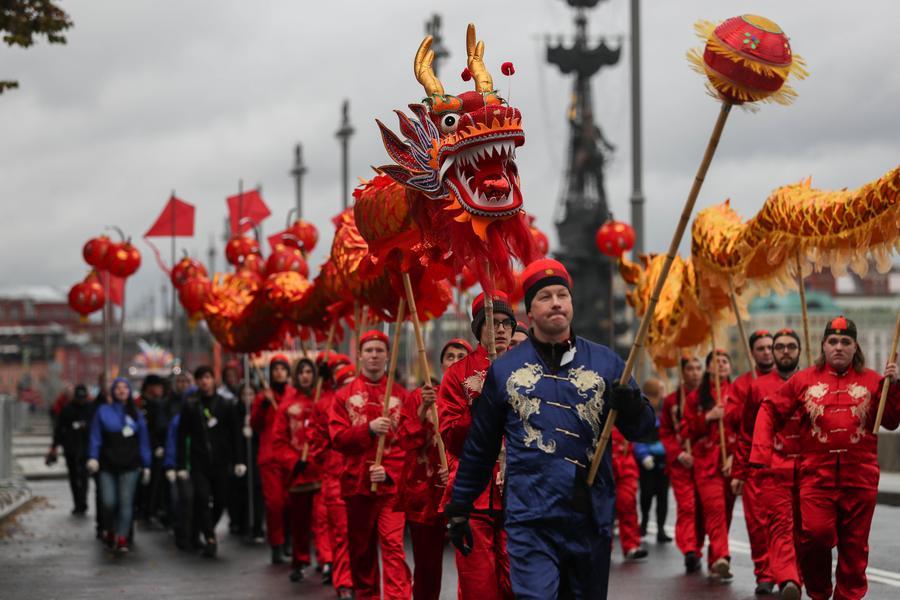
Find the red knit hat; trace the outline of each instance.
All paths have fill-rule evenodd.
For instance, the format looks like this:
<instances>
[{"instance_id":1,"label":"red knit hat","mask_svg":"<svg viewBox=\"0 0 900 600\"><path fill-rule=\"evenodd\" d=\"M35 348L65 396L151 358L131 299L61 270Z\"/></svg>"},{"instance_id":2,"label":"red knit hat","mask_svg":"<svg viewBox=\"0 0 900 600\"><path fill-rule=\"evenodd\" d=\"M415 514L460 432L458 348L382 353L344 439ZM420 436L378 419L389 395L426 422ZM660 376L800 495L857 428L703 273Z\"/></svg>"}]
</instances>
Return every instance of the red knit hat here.
<instances>
[{"instance_id":1,"label":"red knit hat","mask_svg":"<svg viewBox=\"0 0 900 600\"><path fill-rule=\"evenodd\" d=\"M270 357L269 366L270 370L277 364L282 364L290 372L290 362L286 355L279 353L280 354L275 354Z\"/></svg>"},{"instance_id":2,"label":"red knit hat","mask_svg":"<svg viewBox=\"0 0 900 600\"><path fill-rule=\"evenodd\" d=\"M390 344L388 336L378 330L373 329L366 332L361 335L359 341L359 348L361 349L365 343L372 341L379 341L385 344L385 345L389 350Z\"/></svg>"},{"instance_id":3,"label":"red knit hat","mask_svg":"<svg viewBox=\"0 0 900 600\"><path fill-rule=\"evenodd\" d=\"M572 286L572 279L564 265L557 260L544 258L533 262L523 270L521 277L526 313L530 311L531 303L537 293L541 288L551 285L562 285L571 290Z\"/></svg>"},{"instance_id":4,"label":"red knit hat","mask_svg":"<svg viewBox=\"0 0 900 600\"><path fill-rule=\"evenodd\" d=\"M857 327L853 321L841 315L833 319L827 324L824 332L823 339L827 338L830 335L845 335L850 337L855 341L857 338Z\"/></svg>"},{"instance_id":5,"label":"red knit hat","mask_svg":"<svg viewBox=\"0 0 900 600\"><path fill-rule=\"evenodd\" d=\"M473 301L472 306L472 331L476 338L480 340L481 330L486 318L484 308L485 298L484 293L480 293ZM494 314L501 313L507 315L515 323L515 314L509 302L508 295L501 291L495 291L492 296Z\"/></svg>"},{"instance_id":6,"label":"red knit hat","mask_svg":"<svg viewBox=\"0 0 900 600\"><path fill-rule=\"evenodd\" d=\"M443 361L444 355L447 349L453 346L460 347L464 349L467 353L471 353L473 349L470 343L465 340L461 338L453 338L446 342L442 348L440 355L440 361Z\"/></svg>"},{"instance_id":7,"label":"red knit hat","mask_svg":"<svg viewBox=\"0 0 900 600\"><path fill-rule=\"evenodd\" d=\"M339 388L349 382L356 374L354 366L351 364L347 364L340 367L335 371L334 376L335 385Z\"/></svg>"}]
</instances>

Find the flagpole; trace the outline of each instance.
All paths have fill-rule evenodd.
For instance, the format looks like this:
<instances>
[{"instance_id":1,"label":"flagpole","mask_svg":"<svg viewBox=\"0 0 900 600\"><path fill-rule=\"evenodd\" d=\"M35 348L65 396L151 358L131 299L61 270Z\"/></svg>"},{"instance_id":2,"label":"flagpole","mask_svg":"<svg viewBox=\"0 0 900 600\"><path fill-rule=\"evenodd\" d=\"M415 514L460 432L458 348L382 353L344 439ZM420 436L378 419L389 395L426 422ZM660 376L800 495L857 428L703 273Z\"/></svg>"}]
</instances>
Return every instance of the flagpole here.
<instances>
[{"instance_id":1,"label":"flagpole","mask_svg":"<svg viewBox=\"0 0 900 600\"><path fill-rule=\"evenodd\" d=\"M173 359L173 365L180 365L178 358L179 354L177 348L178 342L176 320L176 291L174 282L170 274L171 298L171 324L172 330L171 335L171 339ZM176 241L175 237L176 231L176 208L174 204L175 190L171 191L170 203L172 203L171 218L171 269L174 270L176 263Z\"/></svg>"},{"instance_id":2,"label":"flagpole","mask_svg":"<svg viewBox=\"0 0 900 600\"><path fill-rule=\"evenodd\" d=\"M118 376L124 376L125 370L124 340L125 336L126 302L126 294L127 278L123 278L122 285L122 289L120 317L120 328L118 344Z\"/></svg>"}]
</instances>

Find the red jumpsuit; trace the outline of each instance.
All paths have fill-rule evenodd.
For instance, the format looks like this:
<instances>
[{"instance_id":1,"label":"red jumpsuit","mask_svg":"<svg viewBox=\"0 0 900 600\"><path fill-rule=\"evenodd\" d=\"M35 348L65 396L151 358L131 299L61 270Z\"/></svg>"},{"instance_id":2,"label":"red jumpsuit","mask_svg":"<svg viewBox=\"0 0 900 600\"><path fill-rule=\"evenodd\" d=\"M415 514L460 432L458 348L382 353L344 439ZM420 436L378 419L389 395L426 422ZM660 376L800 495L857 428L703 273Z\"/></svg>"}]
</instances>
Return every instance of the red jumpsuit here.
<instances>
[{"instance_id":1,"label":"red jumpsuit","mask_svg":"<svg viewBox=\"0 0 900 600\"><path fill-rule=\"evenodd\" d=\"M800 584L796 553L798 538L795 524L799 525L799 519L795 519L795 514L798 510L798 497L799 491L797 475L798 460L800 449L800 413L795 411L781 430L775 433L771 467L762 469L742 467L748 481L754 481L760 490L764 490L763 519L767 529L768 541L769 571L774 581L780 584L790 581ZM757 378L751 385L743 407L743 419L740 443L752 445L757 415L764 399L773 397L786 380L774 371Z\"/></svg>"},{"instance_id":2,"label":"red jumpsuit","mask_svg":"<svg viewBox=\"0 0 900 600\"><path fill-rule=\"evenodd\" d=\"M881 376L873 370L865 369L858 373L852 368L841 374L826 366L808 368L793 376L771 397L764 400L757 418L750 463L772 466L775 443L774 432L800 409L800 477L799 500L801 519L798 553L800 567L808 595L815 599L833 598L840 599L859 599L865 596L867 589L868 538L875 506L880 472L877 460L877 437L871 432L881 389ZM885 429L896 429L900 423L900 383L891 385L883 422ZM839 551L834 591L831 579L832 548L836 546Z\"/></svg>"},{"instance_id":3,"label":"red jumpsuit","mask_svg":"<svg viewBox=\"0 0 900 600\"><path fill-rule=\"evenodd\" d=\"M319 465L309 461L309 447L312 442L311 427L313 397L298 391L291 400L281 404L276 414L272 429L272 449L281 461L286 475L286 486L289 491L289 509L292 539L292 567L301 568L310 564L310 549L314 499L321 487ZM304 446L307 446L306 454L307 466L302 472L293 473L294 467L304 454Z\"/></svg>"},{"instance_id":4,"label":"red jumpsuit","mask_svg":"<svg viewBox=\"0 0 900 600\"><path fill-rule=\"evenodd\" d=\"M752 372L746 372L735 379L732 385L732 393L727 399L725 423L728 429L736 433L737 442L734 446L734 454L731 477L743 481L742 504L751 550L751 557L754 564L754 572L757 582L769 582L774 581L769 565L768 552L769 542L765 520L767 495L759 486L761 482L757 477L751 477L746 467L750 449L750 439L743 431L743 412L752 384L755 380ZM765 376L757 367L755 371L756 378Z\"/></svg>"},{"instance_id":5,"label":"red jumpsuit","mask_svg":"<svg viewBox=\"0 0 900 600\"><path fill-rule=\"evenodd\" d=\"M639 476L639 470L632 451L631 445L617 429L613 429L611 444L612 462L616 496L615 509L619 527L619 536L623 554L640 547L641 539L637 513L637 492Z\"/></svg>"},{"instance_id":6,"label":"red jumpsuit","mask_svg":"<svg viewBox=\"0 0 900 600\"><path fill-rule=\"evenodd\" d=\"M405 560L403 541L405 520L403 513L395 511L397 487L401 480L405 458L405 451L398 442L397 435L403 417L403 407L407 401L407 392L400 386L393 386L389 403L389 415L392 422L391 430L386 434L382 464L389 479L379 484L375 493L371 492L370 467L374 464L378 440L369 430L369 422L382 416L386 382L386 375L374 383L361 374L335 394L329 416L329 430L334 448L344 455L344 467L341 477L341 491L346 503L348 525L350 561L356 599L363 600L380 597L378 561L378 547L380 542L384 578L384 599L408 599L410 595L410 572Z\"/></svg>"},{"instance_id":7,"label":"red jumpsuit","mask_svg":"<svg viewBox=\"0 0 900 600\"><path fill-rule=\"evenodd\" d=\"M322 482L322 492L318 496L324 511L324 517L317 513L314 505L314 520L323 519L321 524L327 537L326 544L330 550L332 569L332 582L335 589L346 588L351 590L353 586L349 558L346 504L340 491L340 478L343 468L343 456L333 449L328 429L329 414L335 392L323 390L319 400L313 407L312 432L313 441L310 450L311 461L321 464Z\"/></svg>"},{"instance_id":8,"label":"red jumpsuit","mask_svg":"<svg viewBox=\"0 0 900 600\"><path fill-rule=\"evenodd\" d=\"M410 534L415 568L413 578L413 600L439 600L441 588L443 553L446 534L446 522L443 515L439 513L440 505L446 486L441 484L438 472L441 464L434 431L434 424L429 410L427 425L423 424L418 414L422 401L422 392L420 388L413 392L404 407L405 414L399 434L400 442L407 452L397 504L397 510L404 511Z\"/></svg>"},{"instance_id":9,"label":"red jumpsuit","mask_svg":"<svg viewBox=\"0 0 900 600\"><path fill-rule=\"evenodd\" d=\"M704 524L704 529L709 538L708 565L712 566L718 559L730 557L728 537L734 501L734 497L730 492L728 479L722 474L719 425L718 421L706 422L705 411L699 403L699 390L694 390L686 397L682 428L682 437L691 440L693 460L693 474L699 497ZM721 383L723 404L727 405L727 399L731 394L731 383L724 379ZM726 453L731 454L736 437L726 429ZM715 399L715 388L711 393Z\"/></svg>"},{"instance_id":10,"label":"red jumpsuit","mask_svg":"<svg viewBox=\"0 0 900 600\"><path fill-rule=\"evenodd\" d=\"M266 398L261 391L254 400L251 407L251 426L259 435L259 451L257 461L259 470L266 513L267 536L271 546L282 546L285 541L285 512L288 500L287 481L287 473L284 466L284 461L279 458L273 447L273 427L277 410ZM278 406L293 400L297 391L289 383L281 394L272 388L272 393Z\"/></svg>"},{"instance_id":11,"label":"red jumpsuit","mask_svg":"<svg viewBox=\"0 0 900 600\"><path fill-rule=\"evenodd\" d=\"M676 458L684 449L680 431L681 426L680 393L676 391L665 398L660 419L659 435L666 451L666 468L669 474L671 485L676 502L675 542L682 553L694 552L698 557L702 556L702 544L703 538L702 519L698 516L697 490L692 473L692 469L681 464Z\"/></svg>"},{"instance_id":12,"label":"red jumpsuit","mask_svg":"<svg viewBox=\"0 0 900 600\"><path fill-rule=\"evenodd\" d=\"M503 507L497 467L492 478L492 482L473 505L470 521L474 543L472 551L467 557L456 551L456 562L458 574L458 600L503 600L513 598L509 576L509 562L501 515ZM486 349L480 344L474 352L449 367L444 375L437 402L440 429L447 452L450 477L442 503L442 509L449 502L458 463L471 422L471 404L480 394L490 362Z\"/></svg>"}]
</instances>

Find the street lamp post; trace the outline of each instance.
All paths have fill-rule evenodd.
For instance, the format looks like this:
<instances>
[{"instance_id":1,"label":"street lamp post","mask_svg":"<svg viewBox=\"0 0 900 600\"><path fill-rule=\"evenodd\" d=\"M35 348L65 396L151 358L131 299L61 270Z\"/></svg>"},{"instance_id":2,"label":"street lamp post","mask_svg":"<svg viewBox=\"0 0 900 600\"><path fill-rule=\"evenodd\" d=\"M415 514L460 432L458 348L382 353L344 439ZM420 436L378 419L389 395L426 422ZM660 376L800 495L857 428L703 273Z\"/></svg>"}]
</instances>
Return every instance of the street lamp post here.
<instances>
[{"instance_id":1,"label":"street lamp post","mask_svg":"<svg viewBox=\"0 0 900 600\"><path fill-rule=\"evenodd\" d=\"M340 140L342 149L342 209L348 208L350 195L349 188L349 143L350 137L354 134L354 130L349 121L349 100L344 99L342 106L342 120L340 128L336 133L336 137Z\"/></svg>"}]
</instances>

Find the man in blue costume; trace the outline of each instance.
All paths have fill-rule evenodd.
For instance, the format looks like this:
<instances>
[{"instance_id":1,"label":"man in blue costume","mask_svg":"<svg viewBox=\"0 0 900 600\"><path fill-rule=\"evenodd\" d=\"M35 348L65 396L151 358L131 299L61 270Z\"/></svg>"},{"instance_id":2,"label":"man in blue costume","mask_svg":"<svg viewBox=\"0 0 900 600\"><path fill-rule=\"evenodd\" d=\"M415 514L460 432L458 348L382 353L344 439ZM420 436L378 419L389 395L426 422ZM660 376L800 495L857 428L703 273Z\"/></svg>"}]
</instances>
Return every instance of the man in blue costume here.
<instances>
[{"instance_id":1,"label":"man in blue costume","mask_svg":"<svg viewBox=\"0 0 900 600\"><path fill-rule=\"evenodd\" d=\"M655 421L654 412L632 379L626 386L618 384L625 362L609 348L576 336L571 326L573 314L571 277L560 262L545 258L528 266L522 276L525 306L532 325L528 339L506 353L490 367L480 396L473 405L474 415L447 510L451 540L464 554L471 551L472 537L467 518L473 503L488 483L503 440L506 446L505 517L512 586L516 598L543 600L558 598L606 599L607 592L615 495L610 454L608 448L593 486L588 488L586 480L591 457L610 409L618 410L617 428L630 440L651 434Z\"/></svg>"}]
</instances>

